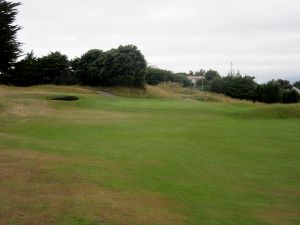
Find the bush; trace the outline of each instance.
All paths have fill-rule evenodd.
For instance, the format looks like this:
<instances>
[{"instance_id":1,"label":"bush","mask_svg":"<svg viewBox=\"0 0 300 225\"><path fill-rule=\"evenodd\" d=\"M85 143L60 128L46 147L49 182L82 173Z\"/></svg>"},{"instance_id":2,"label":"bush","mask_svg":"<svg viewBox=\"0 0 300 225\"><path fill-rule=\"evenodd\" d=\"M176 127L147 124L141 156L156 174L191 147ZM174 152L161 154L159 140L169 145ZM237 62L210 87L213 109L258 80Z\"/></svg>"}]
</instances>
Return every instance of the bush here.
<instances>
[{"instance_id":1,"label":"bush","mask_svg":"<svg viewBox=\"0 0 300 225\"><path fill-rule=\"evenodd\" d=\"M256 95L255 91L257 86L256 82L254 81L254 77L248 76L234 75L230 75L224 78L224 93L229 96L235 98L243 99L252 100L254 99Z\"/></svg>"},{"instance_id":2,"label":"bush","mask_svg":"<svg viewBox=\"0 0 300 225\"><path fill-rule=\"evenodd\" d=\"M210 70L205 73L205 78L207 81L211 81L215 78L220 78L221 77L217 71L213 70L210 69Z\"/></svg>"},{"instance_id":3,"label":"bush","mask_svg":"<svg viewBox=\"0 0 300 225\"><path fill-rule=\"evenodd\" d=\"M146 69L146 73L145 77L146 83L152 85L156 85L163 82L171 82L178 83L185 87L191 86L191 82L190 81L187 77L185 73L178 73L176 74L171 71L165 70L158 68L153 67L149 67Z\"/></svg>"},{"instance_id":4,"label":"bush","mask_svg":"<svg viewBox=\"0 0 300 225\"><path fill-rule=\"evenodd\" d=\"M162 82L164 82L169 81L174 79L172 79L173 73L170 71L161 69L153 67L147 67L146 71L145 76L146 83L152 85L156 85Z\"/></svg>"},{"instance_id":5,"label":"bush","mask_svg":"<svg viewBox=\"0 0 300 225\"><path fill-rule=\"evenodd\" d=\"M146 61L144 57L141 52L136 48L138 47L131 45L126 46L121 46L117 49L113 49L106 52L105 53L102 61L99 62L98 66L102 67L101 72L102 79L101 81L102 85L109 86L128 86L140 88L143 88L145 84L145 79Z\"/></svg>"},{"instance_id":6,"label":"bush","mask_svg":"<svg viewBox=\"0 0 300 225\"><path fill-rule=\"evenodd\" d=\"M299 101L300 97L300 96L296 90L290 89L292 90L287 90L283 91L282 98L282 102L287 104L290 103L297 103Z\"/></svg>"},{"instance_id":7,"label":"bush","mask_svg":"<svg viewBox=\"0 0 300 225\"><path fill-rule=\"evenodd\" d=\"M48 55L41 58L34 57L33 52L26 54L26 57L15 64L15 67L10 74L10 78L9 80L12 84L20 86L27 86L39 84L70 84L72 80L70 66L67 56L63 55L59 52L52 52Z\"/></svg>"},{"instance_id":8,"label":"bush","mask_svg":"<svg viewBox=\"0 0 300 225\"><path fill-rule=\"evenodd\" d=\"M224 93L224 83L222 78L218 77L214 78L210 83L210 90L211 92L220 93Z\"/></svg>"},{"instance_id":9,"label":"bush","mask_svg":"<svg viewBox=\"0 0 300 225\"><path fill-rule=\"evenodd\" d=\"M69 64L68 58L67 56L60 53L61 52L55 51L57 52L52 52L46 56L37 59L37 72L41 78L41 83L44 84L69 84L71 79L70 62Z\"/></svg>"},{"instance_id":10,"label":"bush","mask_svg":"<svg viewBox=\"0 0 300 225\"><path fill-rule=\"evenodd\" d=\"M33 52L27 54L25 58L16 63L15 64L15 68L11 72L9 78L9 83L19 86L29 86L38 84L42 83L42 78L39 70L38 61L36 57L35 58Z\"/></svg>"},{"instance_id":11,"label":"bush","mask_svg":"<svg viewBox=\"0 0 300 225\"><path fill-rule=\"evenodd\" d=\"M106 52L99 50L95 49L91 50L86 53L80 58L78 58L72 61L72 68L75 76L79 78L80 82L83 84L95 86L99 85L106 86L128 86L140 88L143 88L145 84L145 76L146 62L144 57L141 53L136 46L129 45L127 46L121 46L116 49L112 49Z\"/></svg>"},{"instance_id":12,"label":"bush","mask_svg":"<svg viewBox=\"0 0 300 225\"><path fill-rule=\"evenodd\" d=\"M79 83L94 86L100 85L107 86L127 86L139 88L143 88L145 84L145 76L146 62L144 57L136 46L130 45L126 46L120 46L119 48L110 50L106 52L96 49L90 50L79 58L76 58L70 62L67 57L59 52L52 52L46 56L39 58L33 57L33 52L29 53L26 57L15 64L13 69L9 75L5 76L6 83L9 83L21 86L26 86L38 84L54 84L58 85L69 84L77 84Z\"/></svg>"},{"instance_id":13,"label":"bush","mask_svg":"<svg viewBox=\"0 0 300 225\"><path fill-rule=\"evenodd\" d=\"M276 81L272 80L273 81L270 81L266 84L259 85L257 88L257 95L256 99L261 102L270 103L272 103L281 102L282 98L282 93L280 88L280 84Z\"/></svg>"},{"instance_id":14,"label":"bush","mask_svg":"<svg viewBox=\"0 0 300 225\"><path fill-rule=\"evenodd\" d=\"M178 74L173 74L173 77L172 75L170 81L181 84L184 87L188 87L192 85L191 81L188 79L186 74L182 73L176 73Z\"/></svg>"},{"instance_id":15,"label":"bush","mask_svg":"<svg viewBox=\"0 0 300 225\"><path fill-rule=\"evenodd\" d=\"M212 92L221 93L234 98L253 100L254 99L256 94L255 93L257 84L254 80L254 77L249 76L233 75L228 75L228 76L221 78L217 76L211 81L211 85L210 89Z\"/></svg>"},{"instance_id":16,"label":"bush","mask_svg":"<svg viewBox=\"0 0 300 225\"><path fill-rule=\"evenodd\" d=\"M71 64L74 75L79 81L81 84L95 86L99 85L101 82L101 71L102 67L101 62L103 59L104 55L103 51L96 49L92 49L87 52L80 57L82 58L77 58L73 60L72 60Z\"/></svg>"}]
</instances>

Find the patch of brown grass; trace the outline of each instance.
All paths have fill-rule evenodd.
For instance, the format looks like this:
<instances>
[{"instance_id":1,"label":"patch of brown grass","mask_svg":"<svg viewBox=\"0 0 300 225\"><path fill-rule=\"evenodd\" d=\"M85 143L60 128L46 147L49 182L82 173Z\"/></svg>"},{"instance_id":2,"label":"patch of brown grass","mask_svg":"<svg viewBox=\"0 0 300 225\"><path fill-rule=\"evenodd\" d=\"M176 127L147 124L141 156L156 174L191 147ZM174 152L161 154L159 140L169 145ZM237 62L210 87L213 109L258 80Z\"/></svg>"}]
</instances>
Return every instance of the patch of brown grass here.
<instances>
[{"instance_id":1,"label":"patch of brown grass","mask_svg":"<svg viewBox=\"0 0 300 225\"><path fill-rule=\"evenodd\" d=\"M67 224L68 219L77 217L92 221L96 224L114 224L123 225L153 224L157 225L162 224L184 224L185 217L169 209L174 208L172 201L153 193L138 192L134 192L118 189L105 187L88 179L81 173L74 172L64 173L54 170L52 165L66 165L76 163L100 165L104 169L108 169L118 165L112 162L99 159L57 156L38 152L23 150L8 150L1 147L0 154L0 224L44 225Z\"/></svg>"},{"instance_id":2,"label":"patch of brown grass","mask_svg":"<svg viewBox=\"0 0 300 225\"><path fill-rule=\"evenodd\" d=\"M113 94L118 96L135 97L159 98L177 99L192 100L211 102L217 102L240 103L249 103L249 101L245 101L231 98L221 94L217 94L208 92L203 92L199 90L186 87L187 88L183 87L178 84L174 83L167 82L163 83L153 86L147 85L145 89L140 89L121 87L114 87L104 88L105 91Z\"/></svg>"},{"instance_id":3,"label":"patch of brown grass","mask_svg":"<svg viewBox=\"0 0 300 225\"><path fill-rule=\"evenodd\" d=\"M183 87L175 83L162 83L156 86L148 86L147 88L150 92L157 93L161 93L163 97L164 95L168 98L172 97L170 96L174 96L177 99L186 99L202 101L209 102L225 102L232 103L249 102L247 101L243 101L231 98L221 94L219 94L208 92L203 92L197 89L193 89L188 87ZM158 89L162 89L163 91L164 92L159 92Z\"/></svg>"},{"instance_id":4,"label":"patch of brown grass","mask_svg":"<svg viewBox=\"0 0 300 225\"><path fill-rule=\"evenodd\" d=\"M99 109L95 110L91 109L79 110L75 107L66 105L64 108L55 107L57 102L40 99L25 99L17 97L15 98L3 98L0 107L0 118L9 117L14 118L18 118L18 122L14 122L13 124L26 121L37 116L50 116L54 118L65 120L69 120L73 122L86 124L95 123L95 121L103 122L122 121L130 118L135 119L141 115L127 114L123 112L117 112ZM90 119L93 118L93 120Z\"/></svg>"},{"instance_id":5,"label":"patch of brown grass","mask_svg":"<svg viewBox=\"0 0 300 225\"><path fill-rule=\"evenodd\" d=\"M82 111L78 110L57 110L54 116L59 119L71 121L72 123L85 124L95 124L95 120L96 121L100 123L115 122L122 121L130 119L136 119L142 115L133 114L129 114L122 112L118 112L102 110L86 110ZM90 119L93 118L93 120Z\"/></svg>"},{"instance_id":6,"label":"patch of brown grass","mask_svg":"<svg viewBox=\"0 0 300 225\"><path fill-rule=\"evenodd\" d=\"M5 108L5 113L7 114L14 115L22 117L35 116L45 115L49 115L55 112L55 109L51 108L48 103L47 101L38 100L22 101L14 101L9 103L8 102L6 107Z\"/></svg>"},{"instance_id":7,"label":"patch of brown grass","mask_svg":"<svg viewBox=\"0 0 300 225\"><path fill-rule=\"evenodd\" d=\"M300 216L300 211L292 210L287 211L287 210L276 209L276 207L272 208L274 209L270 209L263 212L260 217L265 221L271 224L276 225L291 225L296 223L292 222L293 220L295 221L299 220Z\"/></svg>"}]
</instances>

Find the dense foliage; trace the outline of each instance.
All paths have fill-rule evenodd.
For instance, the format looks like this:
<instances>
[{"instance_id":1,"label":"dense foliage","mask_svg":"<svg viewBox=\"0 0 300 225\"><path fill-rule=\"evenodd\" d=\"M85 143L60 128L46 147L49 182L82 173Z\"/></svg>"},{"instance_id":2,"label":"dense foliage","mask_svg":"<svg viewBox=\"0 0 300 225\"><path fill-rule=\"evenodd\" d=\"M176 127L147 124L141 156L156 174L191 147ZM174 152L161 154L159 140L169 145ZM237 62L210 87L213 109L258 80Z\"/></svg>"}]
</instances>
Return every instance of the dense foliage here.
<instances>
[{"instance_id":1,"label":"dense foliage","mask_svg":"<svg viewBox=\"0 0 300 225\"><path fill-rule=\"evenodd\" d=\"M299 100L299 95L296 91L291 89L292 87L289 82L284 80L270 81L265 84L258 84L254 81L254 77L248 76L241 76L240 74L230 75L224 77L215 77L210 83L210 92L221 93L234 98L244 99L262 102L269 103L297 103Z\"/></svg>"},{"instance_id":2,"label":"dense foliage","mask_svg":"<svg viewBox=\"0 0 300 225\"><path fill-rule=\"evenodd\" d=\"M121 46L117 49L113 49L105 53L102 62L102 71L101 69L103 79L101 84L107 86L130 86L139 88L144 87L145 83L145 72L147 63L144 57L141 52L136 48L138 47L131 45L126 46Z\"/></svg>"},{"instance_id":3,"label":"dense foliage","mask_svg":"<svg viewBox=\"0 0 300 225\"><path fill-rule=\"evenodd\" d=\"M16 63L15 62L15 67L13 71L11 71L7 77L7 83L8 83L20 86L28 86L37 84L41 83L41 79L39 73L38 74L39 68L37 58L35 57L34 56L33 52L27 54L25 58Z\"/></svg>"},{"instance_id":4,"label":"dense foliage","mask_svg":"<svg viewBox=\"0 0 300 225\"><path fill-rule=\"evenodd\" d=\"M204 74L206 75L204 75L206 80L209 81L213 80L215 78L221 77L217 71L211 69L209 70Z\"/></svg>"},{"instance_id":5,"label":"dense foliage","mask_svg":"<svg viewBox=\"0 0 300 225\"><path fill-rule=\"evenodd\" d=\"M52 52L46 56L39 58L34 57L33 51L23 59L16 63L15 62L15 67L9 75L9 79L10 83L21 86L28 86L38 84L69 84L76 83L74 79L71 75L70 64L66 55L63 55L59 52Z\"/></svg>"},{"instance_id":6,"label":"dense foliage","mask_svg":"<svg viewBox=\"0 0 300 225\"><path fill-rule=\"evenodd\" d=\"M120 46L119 48L110 50L106 52L95 49L89 51L80 57L75 59L70 62L67 56L62 54L59 52L52 52L46 56L39 58L34 57L33 52L29 53L26 57L15 64L15 68L9 74L7 78L8 82L15 85L26 86L38 84L81 84L94 86L98 85L107 86L128 86L140 88L143 88L145 84L145 78L146 62L143 56L136 46L130 45L126 46Z\"/></svg>"},{"instance_id":7,"label":"dense foliage","mask_svg":"<svg viewBox=\"0 0 300 225\"><path fill-rule=\"evenodd\" d=\"M136 46L130 45L125 46L120 46L119 48L110 50L105 52L95 49L91 50L86 53L80 58L75 59L72 63L72 67L75 75L79 79L80 83L93 86L97 85L110 86L128 86L140 88L144 87L145 83L145 79L146 61L142 53L138 50Z\"/></svg>"},{"instance_id":8,"label":"dense foliage","mask_svg":"<svg viewBox=\"0 0 300 225\"><path fill-rule=\"evenodd\" d=\"M221 78L220 76L215 76L211 82L211 91L214 92L218 93L222 93L231 97L235 98L252 100L255 98L257 85L255 81L254 82L254 77L248 76L242 76L239 74L235 75L229 75L225 77Z\"/></svg>"},{"instance_id":9,"label":"dense foliage","mask_svg":"<svg viewBox=\"0 0 300 225\"><path fill-rule=\"evenodd\" d=\"M211 92L220 93L224 93L224 83L222 78L221 77L217 77L213 79L210 83L210 90Z\"/></svg>"},{"instance_id":10,"label":"dense foliage","mask_svg":"<svg viewBox=\"0 0 300 225\"><path fill-rule=\"evenodd\" d=\"M223 79L224 83L224 94L225 94L231 97L236 98L251 100L255 98L255 92L257 84L254 80L254 77L248 76L234 75L236 76L230 75Z\"/></svg>"},{"instance_id":11,"label":"dense foliage","mask_svg":"<svg viewBox=\"0 0 300 225\"><path fill-rule=\"evenodd\" d=\"M103 57L104 52L102 50L96 49L92 49L87 52L80 57L82 58L77 58L71 62L71 65L74 73L74 77L78 78L78 80L81 84L88 85L98 85L101 83L101 79L100 71L102 67L101 63L100 63Z\"/></svg>"},{"instance_id":12,"label":"dense foliage","mask_svg":"<svg viewBox=\"0 0 300 225\"><path fill-rule=\"evenodd\" d=\"M279 82L272 80L265 84L259 85L257 89L257 95L256 100L261 101L259 102L272 103L281 102L282 98L280 85Z\"/></svg>"},{"instance_id":13,"label":"dense foliage","mask_svg":"<svg viewBox=\"0 0 300 225\"><path fill-rule=\"evenodd\" d=\"M300 96L297 91L293 90L291 85L290 85L288 81L281 80L277 80L277 81L272 80L265 84L259 85L257 89L257 95L256 100L267 103L280 103L278 102L287 103L295 103L299 102Z\"/></svg>"},{"instance_id":14,"label":"dense foliage","mask_svg":"<svg viewBox=\"0 0 300 225\"><path fill-rule=\"evenodd\" d=\"M190 86L191 84L190 80L188 79L186 74L184 73L174 73L171 71L166 70L154 67L149 67L146 69L146 73L145 80L146 78L146 83L150 85L156 85L162 82L173 82L178 83L185 87Z\"/></svg>"},{"instance_id":15,"label":"dense foliage","mask_svg":"<svg viewBox=\"0 0 300 225\"><path fill-rule=\"evenodd\" d=\"M293 88L292 87L292 86L288 80L278 79L277 81L279 84L281 89L285 89L285 90Z\"/></svg>"},{"instance_id":16,"label":"dense foliage","mask_svg":"<svg viewBox=\"0 0 300 225\"><path fill-rule=\"evenodd\" d=\"M282 95L282 102L285 103L295 103L299 102L300 98L300 96L296 90L290 89L285 91L284 91Z\"/></svg>"},{"instance_id":17,"label":"dense foliage","mask_svg":"<svg viewBox=\"0 0 300 225\"><path fill-rule=\"evenodd\" d=\"M14 24L18 10L15 8L21 4L17 2L9 2L2 0L0 0L0 32L1 30L0 39L0 81L6 82L5 74L12 68L13 64L19 55L21 51L20 50L20 42L18 42L16 36L18 31L21 29L20 26Z\"/></svg>"},{"instance_id":18,"label":"dense foliage","mask_svg":"<svg viewBox=\"0 0 300 225\"><path fill-rule=\"evenodd\" d=\"M66 55L63 55L59 52L51 52L49 55L42 57L38 59L38 66L39 70L38 72L40 76L42 84L67 84L69 83L70 75L69 63L68 59Z\"/></svg>"}]
</instances>

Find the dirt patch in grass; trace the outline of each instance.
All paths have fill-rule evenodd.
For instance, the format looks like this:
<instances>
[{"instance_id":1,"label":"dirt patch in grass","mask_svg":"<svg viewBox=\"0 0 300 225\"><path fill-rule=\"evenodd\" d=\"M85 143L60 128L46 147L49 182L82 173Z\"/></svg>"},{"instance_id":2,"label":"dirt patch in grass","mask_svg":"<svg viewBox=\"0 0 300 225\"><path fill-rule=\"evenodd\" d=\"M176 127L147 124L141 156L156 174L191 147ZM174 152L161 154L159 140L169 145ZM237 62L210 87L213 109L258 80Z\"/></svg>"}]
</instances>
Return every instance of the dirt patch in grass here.
<instances>
[{"instance_id":1,"label":"dirt patch in grass","mask_svg":"<svg viewBox=\"0 0 300 225\"><path fill-rule=\"evenodd\" d=\"M74 223L78 220L87 222L82 224L95 224L136 225L140 224L171 225L184 224L185 218L181 215L170 209L174 209L173 202L161 196L151 193L127 191L113 188L109 188L84 178L84 173L71 172L65 173L54 170L52 165L56 164L67 165L71 163L84 163L97 165L102 165L103 169L109 169L110 166L117 166L112 163L98 159L88 159L64 157L31 151L6 150L1 146L0 157L0 194L1 198L0 207L0 224L44 225L69 224Z\"/></svg>"}]
</instances>

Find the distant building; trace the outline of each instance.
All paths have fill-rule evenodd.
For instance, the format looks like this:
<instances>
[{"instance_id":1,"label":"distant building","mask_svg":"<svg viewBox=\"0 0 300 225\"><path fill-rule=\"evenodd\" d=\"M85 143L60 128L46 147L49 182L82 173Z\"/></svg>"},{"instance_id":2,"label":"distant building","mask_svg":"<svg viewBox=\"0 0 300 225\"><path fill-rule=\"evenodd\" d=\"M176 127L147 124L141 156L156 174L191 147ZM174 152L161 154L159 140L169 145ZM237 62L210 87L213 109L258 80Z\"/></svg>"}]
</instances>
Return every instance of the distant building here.
<instances>
[{"instance_id":1,"label":"distant building","mask_svg":"<svg viewBox=\"0 0 300 225\"><path fill-rule=\"evenodd\" d=\"M300 89L299 89L295 87L293 87L294 90L298 92L299 95L300 93Z\"/></svg>"},{"instance_id":2,"label":"distant building","mask_svg":"<svg viewBox=\"0 0 300 225\"><path fill-rule=\"evenodd\" d=\"M191 82L193 85L194 86L196 86L197 81L202 80L206 79L205 78L204 76L187 76L187 77Z\"/></svg>"}]
</instances>

